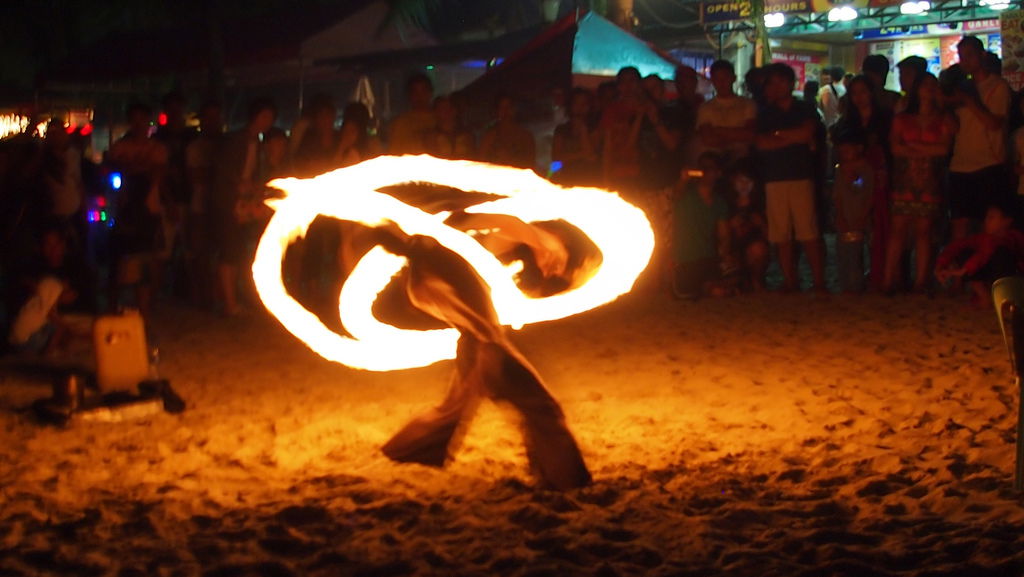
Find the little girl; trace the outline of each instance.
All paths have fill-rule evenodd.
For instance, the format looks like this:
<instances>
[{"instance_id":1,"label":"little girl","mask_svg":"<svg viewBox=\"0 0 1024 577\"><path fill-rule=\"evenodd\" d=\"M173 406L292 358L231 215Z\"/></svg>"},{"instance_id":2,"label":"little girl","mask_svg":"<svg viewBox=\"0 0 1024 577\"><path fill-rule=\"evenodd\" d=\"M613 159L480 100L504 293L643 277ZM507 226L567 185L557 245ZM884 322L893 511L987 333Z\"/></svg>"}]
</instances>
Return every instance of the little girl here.
<instances>
[{"instance_id":1,"label":"little girl","mask_svg":"<svg viewBox=\"0 0 1024 577\"><path fill-rule=\"evenodd\" d=\"M833 136L833 142L839 161L834 182L835 224L838 238L837 249L837 260L840 289L844 292L860 293L865 289L864 250L866 233L869 227L875 178L875 170L865 158L866 140L861 132L854 130L839 130Z\"/></svg>"}]
</instances>

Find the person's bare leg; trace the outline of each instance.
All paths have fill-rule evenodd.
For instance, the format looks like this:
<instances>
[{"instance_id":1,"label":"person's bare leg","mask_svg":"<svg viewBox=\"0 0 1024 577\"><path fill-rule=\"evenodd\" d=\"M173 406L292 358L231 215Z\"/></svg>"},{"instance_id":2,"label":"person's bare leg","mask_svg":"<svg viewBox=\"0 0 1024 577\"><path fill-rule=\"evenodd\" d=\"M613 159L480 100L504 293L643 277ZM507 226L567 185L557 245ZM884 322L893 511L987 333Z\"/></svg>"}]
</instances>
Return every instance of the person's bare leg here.
<instances>
[{"instance_id":1,"label":"person's bare leg","mask_svg":"<svg viewBox=\"0 0 1024 577\"><path fill-rule=\"evenodd\" d=\"M967 284L972 294L971 303L972 305L980 309L987 309L992 306L992 297L990 287L981 281L971 281Z\"/></svg>"},{"instance_id":2,"label":"person's bare leg","mask_svg":"<svg viewBox=\"0 0 1024 577\"><path fill-rule=\"evenodd\" d=\"M765 291L765 277L769 262L770 252L766 243L759 241L751 244L747 247L745 257L746 264L750 275L751 288L756 294Z\"/></svg>"},{"instance_id":3,"label":"person's bare leg","mask_svg":"<svg viewBox=\"0 0 1024 577\"><path fill-rule=\"evenodd\" d=\"M141 314L147 317L151 314L154 308L155 302L161 286L164 263L158 259L152 258L141 265L144 269L144 274L136 286L137 305Z\"/></svg>"},{"instance_id":4,"label":"person's bare leg","mask_svg":"<svg viewBox=\"0 0 1024 577\"><path fill-rule=\"evenodd\" d=\"M237 278L238 270L234 265L223 263L218 264L218 278L221 295L223 300L224 310L225 314L237 314L239 310L239 306L237 300Z\"/></svg>"},{"instance_id":5,"label":"person's bare leg","mask_svg":"<svg viewBox=\"0 0 1024 577\"><path fill-rule=\"evenodd\" d=\"M810 241L803 241L802 245L808 260L812 273L815 291L826 291L824 268L825 264L824 253L825 252L823 243L820 238Z\"/></svg>"},{"instance_id":6,"label":"person's bare leg","mask_svg":"<svg viewBox=\"0 0 1024 577\"><path fill-rule=\"evenodd\" d=\"M925 217L918 217L915 221L914 234L915 232L916 272L914 290L916 292L926 292L931 277L932 227L932 219Z\"/></svg>"},{"instance_id":7,"label":"person's bare leg","mask_svg":"<svg viewBox=\"0 0 1024 577\"><path fill-rule=\"evenodd\" d=\"M896 279L900 269L901 257L904 247L905 240L909 226L909 217L902 215L892 215L892 228L890 232L886 256L883 289L886 292L893 290L896 285Z\"/></svg>"},{"instance_id":8,"label":"person's bare leg","mask_svg":"<svg viewBox=\"0 0 1024 577\"><path fill-rule=\"evenodd\" d=\"M784 284L783 289L786 291L795 291L799 289L799 285L797 275L795 255L792 242L784 242L776 244L780 267L782 271L784 279Z\"/></svg>"},{"instance_id":9,"label":"person's bare leg","mask_svg":"<svg viewBox=\"0 0 1024 577\"><path fill-rule=\"evenodd\" d=\"M963 239L969 235L970 227L970 219L966 218L959 218L951 220L951 240L955 241ZM958 277L954 277L950 284L950 290L955 293L960 294L962 293L964 286L962 278Z\"/></svg>"}]
</instances>

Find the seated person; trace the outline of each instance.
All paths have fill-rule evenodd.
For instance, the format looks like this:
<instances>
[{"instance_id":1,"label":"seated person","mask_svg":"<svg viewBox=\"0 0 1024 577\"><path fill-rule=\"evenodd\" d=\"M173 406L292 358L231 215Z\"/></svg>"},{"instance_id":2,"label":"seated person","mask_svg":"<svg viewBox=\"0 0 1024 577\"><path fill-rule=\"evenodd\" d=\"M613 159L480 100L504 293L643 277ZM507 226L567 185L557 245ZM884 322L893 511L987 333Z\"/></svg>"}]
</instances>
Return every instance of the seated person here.
<instances>
[{"instance_id":1,"label":"seated person","mask_svg":"<svg viewBox=\"0 0 1024 577\"><path fill-rule=\"evenodd\" d=\"M721 158L717 152L705 151L698 159L698 171L683 169L677 183L672 204L673 224L672 235L673 262L674 266L673 293L677 298L696 298L702 295L724 296L735 291L723 278L723 271L735 270L736 265L731 255L729 219L729 209L721 190L723 185L723 171Z\"/></svg>"},{"instance_id":2,"label":"seated person","mask_svg":"<svg viewBox=\"0 0 1024 577\"><path fill-rule=\"evenodd\" d=\"M991 286L995 280L1020 273L1024 259L1024 234L1013 228L1013 214L1011 210L998 205L988 207L982 232L951 243L939 254L935 269L936 278L943 283L952 278L962 278L967 282L972 294L972 303L980 307L991 306Z\"/></svg>"},{"instance_id":3,"label":"seated person","mask_svg":"<svg viewBox=\"0 0 1024 577\"><path fill-rule=\"evenodd\" d=\"M763 191L758 189L752 166L747 163L737 163L730 177L729 204L730 211L729 224L731 235L730 243L733 253L733 258L741 270L740 289L763 293L765 289L765 277L769 262L770 251L768 241Z\"/></svg>"},{"instance_id":4,"label":"seated person","mask_svg":"<svg viewBox=\"0 0 1024 577\"><path fill-rule=\"evenodd\" d=\"M54 354L64 349L72 336L82 333L91 335L91 317L95 312L94 285L92 275L79 259L68 257L68 237L59 227L44 229L40 241L40 256L20 276L21 299L9 333L9 342L17 352Z\"/></svg>"}]
</instances>

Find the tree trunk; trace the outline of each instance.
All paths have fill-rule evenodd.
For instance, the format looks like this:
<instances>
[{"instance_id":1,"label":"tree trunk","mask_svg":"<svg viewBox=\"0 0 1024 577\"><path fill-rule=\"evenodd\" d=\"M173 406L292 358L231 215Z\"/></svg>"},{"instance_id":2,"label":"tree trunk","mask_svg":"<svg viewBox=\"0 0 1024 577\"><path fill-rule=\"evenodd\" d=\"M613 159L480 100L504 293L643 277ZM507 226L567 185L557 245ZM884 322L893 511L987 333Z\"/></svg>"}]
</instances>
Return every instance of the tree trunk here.
<instances>
[{"instance_id":1,"label":"tree trunk","mask_svg":"<svg viewBox=\"0 0 1024 577\"><path fill-rule=\"evenodd\" d=\"M767 64L771 62L771 56L770 43L768 35L768 30L764 23L765 5L764 0L750 0L751 6L751 17L753 21L755 29L755 66L759 67Z\"/></svg>"}]
</instances>

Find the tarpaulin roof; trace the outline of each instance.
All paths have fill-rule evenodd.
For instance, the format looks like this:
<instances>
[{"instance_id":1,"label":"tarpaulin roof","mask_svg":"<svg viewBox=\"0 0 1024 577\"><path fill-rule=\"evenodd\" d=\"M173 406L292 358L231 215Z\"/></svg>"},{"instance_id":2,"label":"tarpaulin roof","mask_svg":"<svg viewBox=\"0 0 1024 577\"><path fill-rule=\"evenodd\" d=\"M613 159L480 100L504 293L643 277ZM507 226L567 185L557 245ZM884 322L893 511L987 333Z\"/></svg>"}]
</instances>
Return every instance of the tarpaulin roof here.
<instances>
[{"instance_id":1,"label":"tarpaulin roof","mask_svg":"<svg viewBox=\"0 0 1024 577\"><path fill-rule=\"evenodd\" d=\"M225 22L222 31L225 68L232 68L267 65L304 60L308 63L325 58L350 56L398 49L436 45L436 41L426 33L395 21L383 27L387 6L383 0L369 3L355 0L308 7L265 17ZM206 26L198 25L153 30L122 32L109 35L45 74L49 80L100 82L201 71L209 66L210 56L209 30Z\"/></svg>"},{"instance_id":2,"label":"tarpaulin roof","mask_svg":"<svg viewBox=\"0 0 1024 577\"><path fill-rule=\"evenodd\" d=\"M656 74L666 79L673 79L676 64L639 39L593 12L574 12L551 25L519 50L459 92L472 108L479 108L481 103L492 103L498 95L508 94L528 106L544 105L555 88L567 89L573 86L573 75L603 76L612 77L624 66L636 66L643 75ZM470 117L480 116L478 111L470 111ZM526 116L534 116L533 111L525 110Z\"/></svg>"},{"instance_id":3,"label":"tarpaulin roof","mask_svg":"<svg viewBox=\"0 0 1024 577\"><path fill-rule=\"evenodd\" d=\"M614 76L623 66L635 66L644 77L653 73L665 79L673 79L676 66L642 40L630 34L609 21L590 11L578 23L573 49L572 64L572 74L583 74L601 76Z\"/></svg>"}]
</instances>

